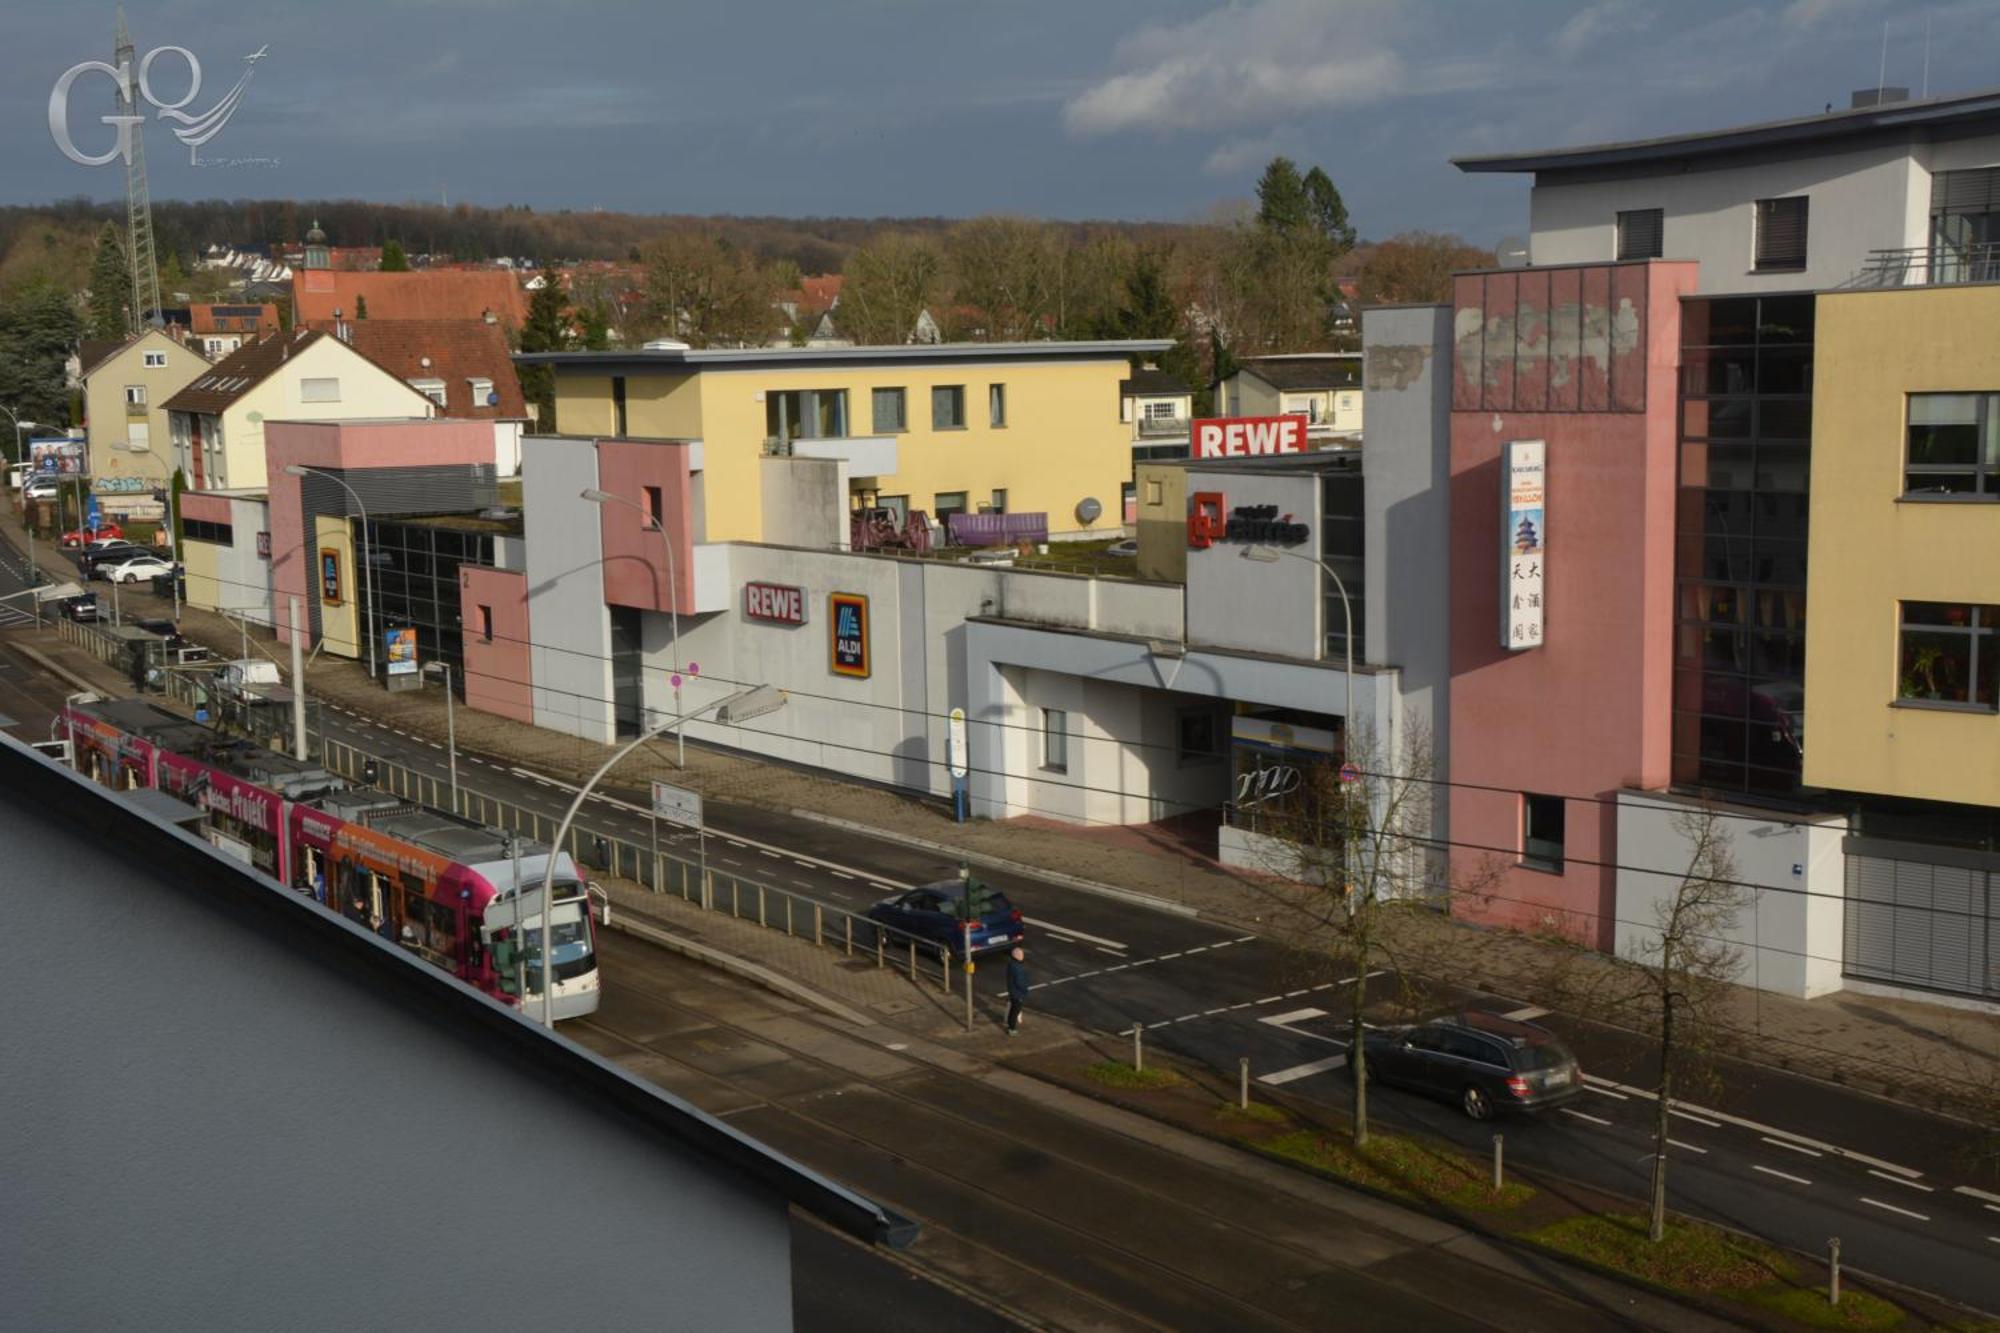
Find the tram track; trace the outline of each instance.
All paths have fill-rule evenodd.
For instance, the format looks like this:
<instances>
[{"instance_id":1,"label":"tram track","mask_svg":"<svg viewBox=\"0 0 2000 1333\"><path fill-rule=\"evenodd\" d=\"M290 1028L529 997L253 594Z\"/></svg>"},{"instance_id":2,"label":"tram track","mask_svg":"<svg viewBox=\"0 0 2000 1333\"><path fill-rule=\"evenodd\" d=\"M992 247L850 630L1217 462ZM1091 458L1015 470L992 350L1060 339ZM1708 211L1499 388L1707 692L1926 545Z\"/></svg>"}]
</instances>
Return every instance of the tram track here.
<instances>
[{"instance_id":1,"label":"tram track","mask_svg":"<svg viewBox=\"0 0 2000 1333\"><path fill-rule=\"evenodd\" d=\"M994 1193L991 1184L923 1159L895 1129L924 1121L939 1122L971 1143L1004 1142L1003 1156L1020 1161L1048 1159L1064 1174L1066 1193L1077 1197L1139 1195L1157 1217L1192 1212L1187 1199L1143 1181L1108 1174L1101 1164L1010 1132L1006 1127L908 1092L894 1084L922 1075L991 1099L991 1087L932 1066L887 1080L860 1073L825 1058L782 1045L748 1026L696 1009L624 968L616 984L684 1019L695 1021L716 1034L785 1051L790 1063L815 1069L828 1080L818 1089L782 1097L687 1059L675 1049L676 1037L649 1037L617 1029L600 1013L574 1024L618 1046L668 1061L751 1101L731 1117L764 1108L797 1124L814 1143L825 1143L829 1135L940 1183L956 1194L1099 1250L1111 1268L1158 1296L1178 1291L1201 1297L1187 1308L1207 1305L1231 1327L1303 1330L1323 1326L1317 1317L1299 1318L1256 1304L1192 1271L1191 1257L1178 1263L1146 1252L1023 1199ZM1121 1325L1165 1329L1186 1326L1186 1310L1170 1323L1077 1284L1074 1280L929 1215L924 1217L926 1234L945 1238L965 1256L983 1256L1058 1289ZM1248 1253L1275 1256L1301 1269L1328 1270L1335 1261L1285 1238L1259 1232L1227 1218L1210 1215L1200 1220L1212 1239L1225 1235ZM910 1115L879 1121L886 1133L864 1134L854 1124L816 1111L800 1099L830 1102L857 1085ZM1436 1313L1427 1326L1464 1324L1465 1313L1349 1265L1342 1274L1391 1298L1386 1307L1421 1300ZM853 1038L811 1015L785 1016L847 1041ZM943 1274L961 1286L971 1275L946 1269Z\"/></svg>"}]
</instances>

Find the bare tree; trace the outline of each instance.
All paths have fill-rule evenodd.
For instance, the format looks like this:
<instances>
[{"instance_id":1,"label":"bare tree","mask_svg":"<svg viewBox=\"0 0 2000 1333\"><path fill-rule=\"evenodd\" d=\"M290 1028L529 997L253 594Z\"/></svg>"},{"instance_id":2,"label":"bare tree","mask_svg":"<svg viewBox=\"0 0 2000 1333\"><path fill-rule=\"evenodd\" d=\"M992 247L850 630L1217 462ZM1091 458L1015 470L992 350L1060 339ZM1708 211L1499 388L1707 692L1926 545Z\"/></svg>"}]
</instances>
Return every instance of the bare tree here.
<instances>
[{"instance_id":1,"label":"bare tree","mask_svg":"<svg viewBox=\"0 0 2000 1333\"><path fill-rule=\"evenodd\" d=\"M942 292L943 255L932 237L894 232L883 234L847 258L837 322L842 331L859 343L894 345L910 342L919 316Z\"/></svg>"},{"instance_id":2,"label":"bare tree","mask_svg":"<svg viewBox=\"0 0 2000 1333\"><path fill-rule=\"evenodd\" d=\"M1354 1143L1363 1147L1368 1141L1368 1074L1365 1043L1366 980L1372 970L1393 973L1407 1006L1421 1003L1421 977L1429 971L1415 955L1428 931L1402 928L1405 917L1435 915L1456 898L1480 893L1479 882L1451 883L1445 849L1434 832L1434 758L1429 730L1412 724L1399 746L1381 747L1359 727L1349 734L1345 764L1272 762L1240 773L1230 818L1252 837L1264 867L1280 879L1273 893L1297 927L1291 932L1298 946L1352 971L1347 1018Z\"/></svg>"},{"instance_id":3,"label":"bare tree","mask_svg":"<svg viewBox=\"0 0 2000 1333\"><path fill-rule=\"evenodd\" d=\"M1576 952L1553 978L1556 989L1570 1007L1657 1034L1658 1065L1650 1207L1650 1238L1657 1242L1664 1237L1671 1104L1677 1083L1715 1076L1707 1058L1717 1041L1730 1032L1724 1008L1730 986L1738 974L1742 952L1732 939L1738 916L1750 902L1749 892L1739 881L1729 835L1717 810L1704 807L1676 812L1669 824L1688 849L1687 868L1654 906L1652 928L1628 944L1618 959Z\"/></svg>"},{"instance_id":4,"label":"bare tree","mask_svg":"<svg viewBox=\"0 0 2000 1333\"><path fill-rule=\"evenodd\" d=\"M644 322L698 347L757 345L767 340L774 325L773 301L776 292L769 272L744 251L705 233L667 232L644 249Z\"/></svg>"}]
</instances>

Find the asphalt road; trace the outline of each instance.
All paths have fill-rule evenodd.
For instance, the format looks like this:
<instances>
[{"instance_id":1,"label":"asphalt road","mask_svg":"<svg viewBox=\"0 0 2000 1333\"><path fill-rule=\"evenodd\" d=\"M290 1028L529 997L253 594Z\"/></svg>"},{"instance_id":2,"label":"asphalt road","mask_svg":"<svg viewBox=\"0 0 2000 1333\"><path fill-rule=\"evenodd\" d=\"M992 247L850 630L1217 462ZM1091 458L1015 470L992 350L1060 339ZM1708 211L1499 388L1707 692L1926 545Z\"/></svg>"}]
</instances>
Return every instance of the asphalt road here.
<instances>
[{"instance_id":1,"label":"asphalt road","mask_svg":"<svg viewBox=\"0 0 2000 1333\"><path fill-rule=\"evenodd\" d=\"M1826 1084L1753 1065L1728 1063L1710 1103L1676 1103L1669 1189L1673 1206L1814 1254L1839 1235L1848 1267L1992 1311L2000 1311L2000 1184L1966 1174L1977 1128ZM1141 1021L1148 1044L1231 1072L1246 1054L1259 1081L1293 1095L1345 1104L1351 1093L1342 1037L1351 981L1268 940L1204 921L1025 877L980 871L1021 907L1030 932L1035 1008L1102 1031L1125 1032ZM1653 1110L1650 1044L1622 1032L1534 1012L1576 1048L1591 1084L1584 1098L1552 1114L1480 1126L1449 1107L1395 1090L1375 1088L1371 1111L1390 1126L1420 1126L1484 1152L1496 1127L1506 1135L1508 1160L1639 1198L1646 1190ZM709 802L709 864L854 911L907 884L947 877L956 869L949 859L778 812ZM559 818L574 790L496 757L460 755L461 782L467 787ZM324 721L332 736L441 777L447 768L441 747L328 708ZM650 823L627 792L587 804L586 828L645 845ZM1444 998L1508 1013L1535 1011L1532 998L1465 991ZM662 850L691 857L694 837L662 828ZM1375 976L1368 981L1370 1000L1388 1000L1394 978Z\"/></svg>"}]
</instances>

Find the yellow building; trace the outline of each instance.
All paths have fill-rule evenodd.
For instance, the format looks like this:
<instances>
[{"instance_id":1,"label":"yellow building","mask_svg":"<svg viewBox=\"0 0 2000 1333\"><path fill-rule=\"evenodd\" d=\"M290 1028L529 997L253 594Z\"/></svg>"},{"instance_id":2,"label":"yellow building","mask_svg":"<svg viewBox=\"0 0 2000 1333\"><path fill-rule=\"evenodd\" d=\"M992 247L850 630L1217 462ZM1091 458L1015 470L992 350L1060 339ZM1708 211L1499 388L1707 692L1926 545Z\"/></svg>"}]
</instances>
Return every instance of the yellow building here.
<instances>
[{"instance_id":1,"label":"yellow building","mask_svg":"<svg viewBox=\"0 0 2000 1333\"><path fill-rule=\"evenodd\" d=\"M934 520L952 512L1046 512L1051 536L1116 536L1122 531L1122 498L1132 475L1132 429L1121 420L1120 386L1135 356L1156 355L1171 345L1161 340L829 348L691 349L676 347L613 352L527 355L520 361L554 367L558 432L573 436L692 439L703 442L706 541L787 541L788 533L764 531L761 458L774 453L839 460L845 469L850 506L926 511Z\"/></svg>"},{"instance_id":2,"label":"yellow building","mask_svg":"<svg viewBox=\"0 0 2000 1333\"><path fill-rule=\"evenodd\" d=\"M1808 784L1837 790L2000 807L2000 336L2000 285L1971 285L1836 292L1817 298L1811 489L1804 776Z\"/></svg>"},{"instance_id":3,"label":"yellow building","mask_svg":"<svg viewBox=\"0 0 2000 1333\"><path fill-rule=\"evenodd\" d=\"M156 329L130 339L82 370L91 487L106 514L158 518L164 509L153 495L168 488L174 466L166 402L212 367L204 356Z\"/></svg>"}]
</instances>

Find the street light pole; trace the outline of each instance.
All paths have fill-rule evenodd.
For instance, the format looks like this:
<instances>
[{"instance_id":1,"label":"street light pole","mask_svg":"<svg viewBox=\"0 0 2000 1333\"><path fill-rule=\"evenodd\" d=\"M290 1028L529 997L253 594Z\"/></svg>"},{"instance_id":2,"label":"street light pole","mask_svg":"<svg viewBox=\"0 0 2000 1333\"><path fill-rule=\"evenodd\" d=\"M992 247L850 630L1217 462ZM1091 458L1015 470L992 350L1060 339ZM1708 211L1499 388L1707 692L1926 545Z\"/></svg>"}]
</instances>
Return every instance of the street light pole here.
<instances>
[{"instance_id":1,"label":"street light pole","mask_svg":"<svg viewBox=\"0 0 2000 1333\"><path fill-rule=\"evenodd\" d=\"M354 500L361 513L363 562L366 567L366 595L363 601L362 618L365 622L363 632L367 642L369 668L372 681L377 678L374 619L375 575L370 544L370 522L364 502L356 490L342 478L322 469L300 464L290 464L283 469L288 475L303 477L310 475L320 476L342 487Z\"/></svg>"},{"instance_id":2,"label":"street light pole","mask_svg":"<svg viewBox=\"0 0 2000 1333\"><path fill-rule=\"evenodd\" d=\"M631 508L640 514L643 522L661 535L665 551L670 593L673 599L670 626L670 648L675 713L680 712L681 692L679 681L681 674L678 646L679 591L675 567L673 543L662 520L652 515L648 509L632 499L595 488L589 488L581 492L581 498L600 505L614 503ZM684 729L677 730L677 766L685 768L685 744Z\"/></svg>"},{"instance_id":3,"label":"street light pole","mask_svg":"<svg viewBox=\"0 0 2000 1333\"><path fill-rule=\"evenodd\" d=\"M648 728L611 754L577 791L556 830L547 857L542 888L540 955L543 1025L553 1031L553 961L551 955L551 924L556 863L576 816L600 780L635 749L688 719L713 710L724 725L749 720L785 706L786 694L768 684L748 688ZM517 893L515 921L521 919Z\"/></svg>"},{"instance_id":4,"label":"street light pole","mask_svg":"<svg viewBox=\"0 0 2000 1333\"><path fill-rule=\"evenodd\" d=\"M40 573L35 554L35 538L33 518L25 494L27 472L22 472L24 522L28 541L28 585L31 590L40 584ZM0 404L0 411L4 411L12 422L16 433L15 464L26 464L22 431L37 429L39 422L21 420L12 410ZM31 598L36 628L41 628L40 598Z\"/></svg>"},{"instance_id":5,"label":"street light pole","mask_svg":"<svg viewBox=\"0 0 2000 1333\"><path fill-rule=\"evenodd\" d=\"M425 670L427 674L434 670L443 675L447 698L448 755L452 809L454 816L460 812L458 772L455 737L455 703L450 664L442 661L426 663Z\"/></svg>"}]
</instances>

